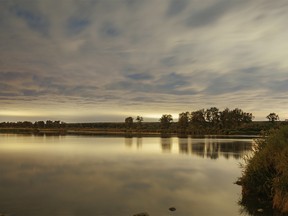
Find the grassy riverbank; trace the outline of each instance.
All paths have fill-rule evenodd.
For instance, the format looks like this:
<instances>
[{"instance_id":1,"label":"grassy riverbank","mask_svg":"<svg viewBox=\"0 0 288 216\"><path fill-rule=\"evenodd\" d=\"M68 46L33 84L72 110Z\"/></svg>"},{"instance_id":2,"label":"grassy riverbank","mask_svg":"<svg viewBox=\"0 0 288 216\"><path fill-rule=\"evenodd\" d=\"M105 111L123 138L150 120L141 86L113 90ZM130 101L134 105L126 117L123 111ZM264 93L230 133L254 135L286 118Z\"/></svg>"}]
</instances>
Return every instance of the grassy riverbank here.
<instances>
[{"instance_id":1,"label":"grassy riverbank","mask_svg":"<svg viewBox=\"0 0 288 216\"><path fill-rule=\"evenodd\" d=\"M269 203L276 209L283 213L288 214L288 126L284 126L279 129L272 130L257 140L255 145L254 154L246 159L246 163L244 166L243 174L240 180L242 187L242 203L244 203L252 197L253 197L263 203Z\"/></svg>"}]
</instances>

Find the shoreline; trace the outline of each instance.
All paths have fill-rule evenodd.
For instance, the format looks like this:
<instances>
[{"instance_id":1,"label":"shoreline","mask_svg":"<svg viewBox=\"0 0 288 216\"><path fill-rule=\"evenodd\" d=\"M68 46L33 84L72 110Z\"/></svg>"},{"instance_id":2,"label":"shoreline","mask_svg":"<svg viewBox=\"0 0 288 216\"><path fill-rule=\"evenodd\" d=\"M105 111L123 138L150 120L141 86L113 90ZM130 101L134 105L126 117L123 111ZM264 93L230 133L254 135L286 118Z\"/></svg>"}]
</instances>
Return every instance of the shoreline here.
<instances>
[{"instance_id":1,"label":"shoreline","mask_svg":"<svg viewBox=\"0 0 288 216\"><path fill-rule=\"evenodd\" d=\"M53 129L49 128L45 129L29 128L0 128L0 134L20 134L43 135L64 135L62 136L71 135L80 135L94 136L92 135L99 136L113 136L136 137L153 137L157 136L164 137L174 137L176 136L181 138L190 137L197 137L201 138L205 137L214 138L257 138L261 136L256 134L255 135L247 134L202 134L180 133L175 132L147 131L123 130L119 130L105 129L107 130L92 128L85 128L87 129L79 128L75 128L67 129L61 128Z\"/></svg>"}]
</instances>

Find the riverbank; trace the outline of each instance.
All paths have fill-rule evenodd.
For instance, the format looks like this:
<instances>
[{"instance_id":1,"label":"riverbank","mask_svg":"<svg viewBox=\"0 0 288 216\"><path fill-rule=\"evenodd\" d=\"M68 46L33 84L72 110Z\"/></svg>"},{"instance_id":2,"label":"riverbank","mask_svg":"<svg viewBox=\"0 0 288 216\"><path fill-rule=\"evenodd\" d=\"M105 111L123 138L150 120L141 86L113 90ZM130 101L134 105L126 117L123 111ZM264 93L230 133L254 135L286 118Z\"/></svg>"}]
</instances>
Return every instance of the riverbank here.
<instances>
[{"instance_id":1,"label":"riverbank","mask_svg":"<svg viewBox=\"0 0 288 216\"><path fill-rule=\"evenodd\" d=\"M104 130L105 129L81 128L74 128L70 129L56 128L39 129L31 128L0 128L0 133L4 133L23 134L44 135L107 135L111 136L115 135L116 136L157 136L161 135L161 132L154 131L154 132L141 131L119 130L108 129Z\"/></svg>"},{"instance_id":2,"label":"riverbank","mask_svg":"<svg viewBox=\"0 0 288 216\"><path fill-rule=\"evenodd\" d=\"M244 165L243 174L239 181L242 186L242 199L241 201L244 206L247 205L247 200L256 199L267 206L267 202L275 209L279 210L279 212L287 214L288 212L288 126L284 126L279 129L272 130L259 139L257 139L253 155L246 158L246 162Z\"/></svg>"},{"instance_id":3,"label":"riverbank","mask_svg":"<svg viewBox=\"0 0 288 216\"><path fill-rule=\"evenodd\" d=\"M31 122L4 122L0 123L0 132L4 133L39 134L59 134L63 135L70 134L102 135L109 134L107 135L132 134L133 136L142 135L166 135L201 136L209 134L210 135L247 135L256 136L264 131L268 131L272 128L278 128L283 125L287 125L288 122L274 122L274 123L266 121L258 122L253 122L245 123L235 126L220 125L214 126L206 122L204 125L199 125L189 124L184 127L178 122L171 122L169 126L164 128L160 122L141 122L141 124L136 123L129 125L119 122L107 122L85 123L66 123L58 121L42 121L33 123Z\"/></svg>"},{"instance_id":4,"label":"riverbank","mask_svg":"<svg viewBox=\"0 0 288 216\"><path fill-rule=\"evenodd\" d=\"M242 134L214 134L205 134L201 135L197 134L187 134L172 132L168 132L164 133L160 131L142 131L124 130L120 130L106 129L108 130L98 129L77 128L71 129L45 129L23 128L0 128L0 133L5 134L18 134L37 135L41 136L44 135L51 136L55 135L59 135L63 136L68 135L76 135L99 136L112 136L135 137L170 137L175 136L184 138L189 136L203 138L203 137L216 138L258 138L260 135Z\"/></svg>"}]
</instances>

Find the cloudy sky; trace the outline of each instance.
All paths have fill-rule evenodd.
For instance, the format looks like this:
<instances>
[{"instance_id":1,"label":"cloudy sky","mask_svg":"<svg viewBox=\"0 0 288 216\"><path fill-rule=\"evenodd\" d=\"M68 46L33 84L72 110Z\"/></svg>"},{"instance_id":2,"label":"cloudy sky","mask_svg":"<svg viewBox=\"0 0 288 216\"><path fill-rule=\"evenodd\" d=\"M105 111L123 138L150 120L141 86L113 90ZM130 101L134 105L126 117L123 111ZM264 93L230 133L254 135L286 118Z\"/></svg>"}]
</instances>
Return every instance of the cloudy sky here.
<instances>
[{"instance_id":1,"label":"cloudy sky","mask_svg":"<svg viewBox=\"0 0 288 216\"><path fill-rule=\"evenodd\" d=\"M247 112L252 112L256 120L263 120L271 111L279 114L281 121L288 117L288 23L288 1L282 0L154 0L0 0L0 121L33 120L60 120L72 122L123 121L125 117L141 115L146 120L158 120L164 113L173 114L176 118L180 112L189 111L215 106L221 109L238 107Z\"/></svg>"}]
</instances>

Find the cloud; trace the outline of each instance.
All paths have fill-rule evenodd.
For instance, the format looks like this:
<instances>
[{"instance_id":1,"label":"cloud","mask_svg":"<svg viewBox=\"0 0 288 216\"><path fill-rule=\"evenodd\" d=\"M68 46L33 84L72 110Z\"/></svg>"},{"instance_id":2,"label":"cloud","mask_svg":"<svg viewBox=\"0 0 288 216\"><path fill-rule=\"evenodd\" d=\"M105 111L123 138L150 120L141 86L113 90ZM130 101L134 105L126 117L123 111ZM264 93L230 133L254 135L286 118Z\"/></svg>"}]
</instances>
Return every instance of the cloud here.
<instances>
[{"instance_id":1,"label":"cloud","mask_svg":"<svg viewBox=\"0 0 288 216\"><path fill-rule=\"evenodd\" d=\"M79 33L89 26L90 22L88 19L82 18L71 17L68 21L67 24L67 30L69 34L75 34Z\"/></svg>"},{"instance_id":2,"label":"cloud","mask_svg":"<svg viewBox=\"0 0 288 216\"><path fill-rule=\"evenodd\" d=\"M13 14L24 21L31 29L40 33L46 36L49 34L49 26L50 26L49 22L46 17L43 16L43 15L36 11L32 11L27 9L22 8L18 6L12 6L10 10Z\"/></svg>"},{"instance_id":3,"label":"cloud","mask_svg":"<svg viewBox=\"0 0 288 216\"><path fill-rule=\"evenodd\" d=\"M208 25L210 25L216 22L228 12L238 1L234 1L232 2L228 0L222 0L218 1L213 1L207 6L204 5L204 8L200 8L199 10L193 12L191 16L188 17L186 21L186 25L190 27L200 27Z\"/></svg>"},{"instance_id":4,"label":"cloud","mask_svg":"<svg viewBox=\"0 0 288 216\"><path fill-rule=\"evenodd\" d=\"M58 77L54 75L35 74L35 73L25 71L19 72L0 72L0 79L1 87L2 91L0 92L0 96L6 96L13 93L14 96L34 96L34 97L43 95L47 95L54 96L52 95L73 96L90 97L95 95L95 91L97 90L97 86L93 85L88 85L78 84L73 81L71 83L66 78L66 80L62 77Z\"/></svg>"},{"instance_id":5,"label":"cloud","mask_svg":"<svg viewBox=\"0 0 288 216\"><path fill-rule=\"evenodd\" d=\"M186 9L189 3L189 1L187 0L171 0L170 3L170 4L167 11L167 16L173 16L171 17L178 15Z\"/></svg>"},{"instance_id":6,"label":"cloud","mask_svg":"<svg viewBox=\"0 0 288 216\"><path fill-rule=\"evenodd\" d=\"M115 90L129 91L138 92L150 93L161 94L184 95L191 95L196 93L196 91L190 88L188 89L183 88L186 86L189 86L190 83L187 81L187 77L174 73L170 73L166 75L163 75L154 81L150 80L150 77L145 76L137 74L132 75L132 78L129 74L128 77L132 80L127 80L121 81L114 83L109 84L107 87L108 89Z\"/></svg>"},{"instance_id":7,"label":"cloud","mask_svg":"<svg viewBox=\"0 0 288 216\"><path fill-rule=\"evenodd\" d=\"M136 74L131 74L127 75L127 77L133 80L151 80L153 78L150 74L140 73L134 73Z\"/></svg>"},{"instance_id":8,"label":"cloud","mask_svg":"<svg viewBox=\"0 0 288 216\"><path fill-rule=\"evenodd\" d=\"M10 94L12 103L17 103L12 97L17 97L17 101L28 100L34 101L24 106L36 108L43 98L48 99L52 107L63 100L70 108L76 103L86 104L88 109L95 106L90 112L94 114L94 110L105 110L110 113L109 107L117 106L123 113L141 110L146 113L152 111L145 107L157 107L151 110L167 112L180 112L190 107L203 108L210 105L243 104L252 111L258 112L257 105L270 110L270 104L281 104L282 114L287 107L283 105L280 98L287 92L285 75L288 68L287 58L288 52L286 22L288 15L286 2L281 0L274 3L267 0L261 1L245 1L211 0L205 1L171 0L143 1L139 0L111 1L98 0L76 1L40 1L32 0L16 1L3 1L0 7L0 70L1 96L7 98ZM128 110L126 104L131 104Z\"/></svg>"},{"instance_id":9,"label":"cloud","mask_svg":"<svg viewBox=\"0 0 288 216\"><path fill-rule=\"evenodd\" d=\"M118 27L117 28L115 24L111 23L107 22L109 23L104 23L101 29L101 32L99 33L103 34L103 37L116 37L120 36L121 32L119 28Z\"/></svg>"}]
</instances>

